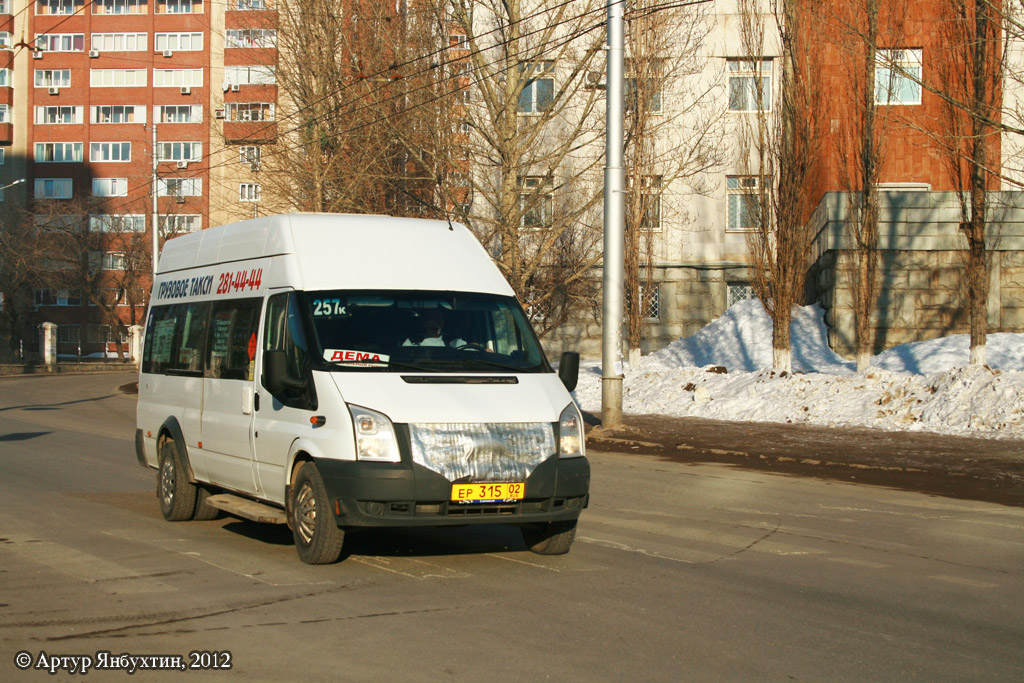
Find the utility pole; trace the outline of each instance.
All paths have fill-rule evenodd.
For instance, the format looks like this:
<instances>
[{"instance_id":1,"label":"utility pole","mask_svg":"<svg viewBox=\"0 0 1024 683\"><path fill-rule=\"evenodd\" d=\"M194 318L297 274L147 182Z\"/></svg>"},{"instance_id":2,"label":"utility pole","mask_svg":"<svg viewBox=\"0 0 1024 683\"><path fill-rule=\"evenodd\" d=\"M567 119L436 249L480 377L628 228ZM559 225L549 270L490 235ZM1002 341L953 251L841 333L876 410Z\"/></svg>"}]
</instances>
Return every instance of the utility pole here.
<instances>
[{"instance_id":1,"label":"utility pole","mask_svg":"<svg viewBox=\"0 0 1024 683\"><path fill-rule=\"evenodd\" d=\"M603 316L602 337L602 426L612 428L622 425L622 402L623 386L622 363L622 339L624 276L624 119L624 0L608 0L606 98L606 156L604 202Z\"/></svg>"},{"instance_id":2,"label":"utility pole","mask_svg":"<svg viewBox=\"0 0 1024 683\"><path fill-rule=\"evenodd\" d=\"M159 224L158 201L158 191L159 187L158 172L157 124L154 120L152 124L152 145L151 149L152 163L152 266L154 281L156 276L159 252L159 245L158 228Z\"/></svg>"}]
</instances>

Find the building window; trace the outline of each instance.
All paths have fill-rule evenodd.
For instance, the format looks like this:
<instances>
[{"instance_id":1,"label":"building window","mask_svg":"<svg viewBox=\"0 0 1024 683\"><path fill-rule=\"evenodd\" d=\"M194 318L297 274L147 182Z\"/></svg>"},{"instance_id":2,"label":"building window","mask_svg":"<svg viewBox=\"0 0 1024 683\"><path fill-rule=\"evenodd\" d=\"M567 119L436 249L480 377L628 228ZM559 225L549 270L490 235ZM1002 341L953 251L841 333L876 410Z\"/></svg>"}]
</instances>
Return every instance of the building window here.
<instances>
[{"instance_id":1,"label":"building window","mask_svg":"<svg viewBox=\"0 0 1024 683\"><path fill-rule=\"evenodd\" d=\"M70 15L83 8L84 0L37 0L36 5L36 15Z\"/></svg>"},{"instance_id":2,"label":"building window","mask_svg":"<svg viewBox=\"0 0 1024 683\"><path fill-rule=\"evenodd\" d=\"M145 107L140 105L99 105L91 107L90 123L98 124L146 123Z\"/></svg>"},{"instance_id":3,"label":"building window","mask_svg":"<svg viewBox=\"0 0 1024 683\"><path fill-rule=\"evenodd\" d=\"M166 14L199 14L203 13L203 6L201 0L157 0L157 13Z\"/></svg>"},{"instance_id":4,"label":"building window","mask_svg":"<svg viewBox=\"0 0 1024 683\"><path fill-rule=\"evenodd\" d=\"M145 87L147 83L147 69L90 69L90 87Z\"/></svg>"},{"instance_id":5,"label":"building window","mask_svg":"<svg viewBox=\"0 0 1024 683\"><path fill-rule=\"evenodd\" d=\"M91 38L91 49L101 52L114 52L147 51L148 35L144 33L92 33Z\"/></svg>"},{"instance_id":6,"label":"building window","mask_svg":"<svg viewBox=\"0 0 1024 683\"><path fill-rule=\"evenodd\" d=\"M92 192L94 196L101 197L112 197L127 196L128 188L128 183L127 178L94 178L92 181Z\"/></svg>"},{"instance_id":7,"label":"building window","mask_svg":"<svg viewBox=\"0 0 1024 683\"><path fill-rule=\"evenodd\" d=\"M742 59L727 59L729 111L738 112L754 112L759 111L766 112L771 111L771 89L773 64L771 59L758 60Z\"/></svg>"},{"instance_id":8,"label":"building window","mask_svg":"<svg viewBox=\"0 0 1024 683\"><path fill-rule=\"evenodd\" d=\"M92 14L118 15L131 14L148 14L148 4L147 0L92 0Z\"/></svg>"},{"instance_id":9,"label":"building window","mask_svg":"<svg viewBox=\"0 0 1024 683\"><path fill-rule=\"evenodd\" d=\"M241 11L252 11L273 9L275 5L272 0L230 0L227 6L229 10L233 9Z\"/></svg>"},{"instance_id":10,"label":"building window","mask_svg":"<svg viewBox=\"0 0 1024 683\"><path fill-rule=\"evenodd\" d=\"M94 273L100 270L105 271L122 271L126 270L126 254L117 252L97 252L89 252L89 263L90 271Z\"/></svg>"},{"instance_id":11,"label":"building window","mask_svg":"<svg viewBox=\"0 0 1024 683\"><path fill-rule=\"evenodd\" d=\"M197 123L202 121L202 105L159 105L154 107L155 120L159 123Z\"/></svg>"},{"instance_id":12,"label":"building window","mask_svg":"<svg viewBox=\"0 0 1024 683\"><path fill-rule=\"evenodd\" d=\"M252 103L236 103L232 102L226 104L225 112L226 120L231 121L273 121L275 117L275 105L272 103L264 103L260 102Z\"/></svg>"},{"instance_id":13,"label":"building window","mask_svg":"<svg viewBox=\"0 0 1024 683\"><path fill-rule=\"evenodd\" d=\"M552 206L553 200L552 187L553 183L550 176L525 176L520 179L520 201L521 223L522 227L536 229L550 227L552 219Z\"/></svg>"},{"instance_id":14,"label":"building window","mask_svg":"<svg viewBox=\"0 0 1024 683\"><path fill-rule=\"evenodd\" d=\"M554 87L554 61L546 60L519 65L519 73L524 82L518 101L518 111L522 113L541 113L549 110L553 107Z\"/></svg>"},{"instance_id":15,"label":"building window","mask_svg":"<svg viewBox=\"0 0 1024 683\"><path fill-rule=\"evenodd\" d=\"M261 184L242 183L239 187L239 201L244 202L259 202L261 197Z\"/></svg>"},{"instance_id":16,"label":"building window","mask_svg":"<svg viewBox=\"0 0 1024 683\"><path fill-rule=\"evenodd\" d=\"M35 143L35 152L34 161L37 163L54 163L81 162L83 159L83 143L79 142L54 142L50 143Z\"/></svg>"},{"instance_id":17,"label":"building window","mask_svg":"<svg viewBox=\"0 0 1024 683\"><path fill-rule=\"evenodd\" d=\"M84 34L37 34L35 41L35 49L50 52L79 52L84 50Z\"/></svg>"},{"instance_id":18,"label":"building window","mask_svg":"<svg viewBox=\"0 0 1024 683\"><path fill-rule=\"evenodd\" d=\"M125 233L129 232L142 233L146 232L146 216L142 214L119 215L115 214L94 214L89 216L89 231L103 233Z\"/></svg>"},{"instance_id":19,"label":"building window","mask_svg":"<svg viewBox=\"0 0 1024 683\"><path fill-rule=\"evenodd\" d=\"M90 162L124 162L131 161L131 142L93 142L90 146Z\"/></svg>"},{"instance_id":20,"label":"building window","mask_svg":"<svg viewBox=\"0 0 1024 683\"><path fill-rule=\"evenodd\" d=\"M9 104L2 104L0 107L0 123L11 123ZM4 163L3 162L2 154L3 148L0 148L0 164Z\"/></svg>"},{"instance_id":21,"label":"building window","mask_svg":"<svg viewBox=\"0 0 1024 683\"><path fill-rule=\"evenodd\" d=\"M9 7L10 7L8 0L0 0L0 15L6 14L10 13Z\"/></svg>"},{"instance_id":22,"label":"building window","mask_svg":"<svg viewBox=\"0 0 1024 683\"><path fill-rule=\"evenodd\" d=\"M163 142L158 144L158 161L189 161L191 162L200 161L202 157L202 142Z\"/></svg>"},{"instance_id":23,"label":"building window","mask_svg":"<svg viewBox=\"0 0 1024 683\"><path fill-rule=\"evenodd\" d=\"M34 72L34 81L35 87L70 87L71 83L71 73L70 69L36 69Z\"/></svg>"},{"instance_id":24,"label":"building window","mask_svg":"<svg viewBox=\"0 0 1024 683\"><path fill-rule=\"evenodd\" d=\"M172 196L176 197L197 196L201 196L202 192L202 178L166 178L158 180L158 196Z\"/></svg>"},{"instance_id":25,"label":"building window","mask_svg":"<svg viewBox=\"0 0 1024 683\"><path fill-rule=\"evenodd\" d=\"M10 74L10 68L0 68L0 87L8 87L11 85Z\"/></svg>"},{"instance_id":26,"label":"building window","mask_svg":"<svg viewBox=\"0 0 1024 683\"><path fill-rule=\"evenodd\" d=\"M83 122L83 107L79 106L36 106L34 109L34 124L79 124Z\"/></svg>"},{"instance_id":27,"label":"building window","mask_svg":"<svg viewBox=\"0 0 1024 683\"><path fill-rule=\"evenodd\" d=\"M161 215L159 218L159 228L162 235L166 236L183 234L198 231L201 227L201 215Z\"/></svg>"},{"instance_id":28,"label":"building window","mask_svg":"<svg viewBox=\"0 0 1024 683\"><path fill-rule=\"evenodd\" d=\"M75 289L62 289L58 290L48 289L36 289L33 293L35 306L59 306L63 307L72 306L82 306L82 301L81 290Z\"/></svg>"},{"instance_id":29,"label":"building window","mask_svg":"<svg viewBox=\"0 0 1024 683\"><path fill-rule=\"evenodd\" d=\"M228 84L247 85L276 84L276 76L274 67L270 66L265 66L256 65L252 66L225 66L225 79Z\"/></svg>"},{"instance_id":30,"label":"building window","mask_svg":"<svg viewBox=\"0 0 1024 683\"><path fill-rule=\"evenodd\" d=\"M201 51L203 48L203 33L156 33L154 37L154 48L156 52L171 51Z\"/></svg>"},{"instance_id":31,"label":"building window","mask_svg":"<svg viewBox=\"0 0 1024 683\"><path fill-rule=\"evenodd\" d=\"M230 29L226 31L225 42L225 48L274 48L277 44L277 33L276 29Z\"/></svg>"},{"instance_id":32,"label":"building window","mask_svg":"<svg viewBox=\"0 0 1024 683\"><path fill-rule=\"evenodd\" d=\"M153 69L153 87L202 87L203 83L203 69Z\"/></svg>"},{"instance_id":33,"label":"building window","mask_svg":"<svg viewBox=\"0 0 1024 683\"><path fill-rule=\"evenodd\" d=\"M249 145L240 147L240 163L258 166L261 159L261 146L256 146Z\"/></svg>"},{"instance_id":34,"label":"building window","mask_svg":"<svg viewBox=\"0 0 1024 683\"><path fill-rule=\"evenodd\" d=\"M637 82L641 75L635 72L635 66L632 60L627 60L626 66L628 75L624 83L624 94L626 110L633 113L638 112L638 97L643 97L645 101L644 113L660 113L662 109L662 60L653 60L647 64L644 92L637 92Z\"/></svg>"},{"instance_id":35,"label":"building window","mask_svg":"<svg viewBox=\"0 0 1024 683\"><path fill-rule=\"evenodd\" d=\"M641 177L641 195L643 215L641 219L641 228L648 230L659 230L662 226L662 177L650 175Z\"/></svg>"},{"instance_id":36,"label":"building window","mask_svg":"<svg viewBox=\"0 0 1024 683\"><path fill-rule=\"evenodd\" d=\"M727 283L727 308L741 301L757 298L754 288L748 283Z\"/></svg>"},{"instance_id":37,"label":"building window","mask_svg":"<svg viewBox=\"0 0 1024 683\"><path fill-rule=\"evenodd\" d=\"M879 49L876 54L875 89L875 103L882 105L919 105L922 100L922 49Z\"/></svg>"},{"instance_id":38,"label":"building window","mask_svg":"<svg viewBox=\"0 0 1024 683\"><path fill-rule=\"evenodd\" d=\"M82 219L80 215L66 214L47 214L43 215L37 214L33 216L33 225L37 230L45 232L77 233L82 231Z\"/></svg>"},{"instance_id":39,"label":"building window","mask_svg":"<svg viewBox=\"0 0 1024 683\"><path fill-rule=\"evenodd\" d=\"M71 178L36 178L34 181L34 196L39 199L71 199L73 196L73 184Z\"/></svg>"},{"instance_id":40,"label":"building window","mask_svg":"<svg viewBox=\"0 0 1024 683\"><path fill-rule=\"evenodd\" d=\"M64 344L76 344L80 342L80 325L66 325L62 324L57 326L57 343Z\"/></svg>"},{"instance_id":41,"label":"building window","mask_svg":"<svg viewBox=\"0 0 1024 683\"><path fill-rule=\"evenodd\" d=\"M660 311L660 284L656 283L640 283L638 284L641 301L640 316L645 320L660 320L661 316ZM631 294L627 289L625 299L628 310L632 298Z\"/></svg>"},{"instance_id":42,"label":"building window","mask_svg":"<svg viewBox=\"0 0 1024 683\"><path fill-rule=\"evenodd\" d=\"M756 228L760 217L758 209L760 200L759 185L759 178L755 176L727 176L727 230L748 231Z\"/></svg>"}]
</instances>

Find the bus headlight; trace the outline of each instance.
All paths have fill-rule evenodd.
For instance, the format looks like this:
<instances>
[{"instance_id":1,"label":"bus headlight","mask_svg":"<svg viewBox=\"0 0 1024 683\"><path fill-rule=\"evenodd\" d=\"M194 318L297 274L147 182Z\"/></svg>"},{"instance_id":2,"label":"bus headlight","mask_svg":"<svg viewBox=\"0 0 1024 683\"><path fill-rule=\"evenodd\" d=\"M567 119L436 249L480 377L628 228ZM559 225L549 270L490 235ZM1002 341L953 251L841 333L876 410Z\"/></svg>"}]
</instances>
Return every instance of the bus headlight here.
<instances>
[{"instance_id":1,"label":"bus headlight","mask_svg":"<svg viewBox=\"0 0 1024 683\"><path fill-rule=\"evenodd\" d=\"M559 456L563 458L583 456L585 447L584 442L584 434L582 418L574 403L570 403L562 412L559 419Z\"/></svg>"},{"instance_id":2,"label":"bus headlight","mask_svg":"<svg viewBox=\"0 0 1024 683\"><path fill-rule=\"evenodd\" d=\"M359 406L348 405L353 421L357 460L388 462L400 462L400 453L396 436L392 422L388 417L380 413Z\"/></svg>"}]
</instances>

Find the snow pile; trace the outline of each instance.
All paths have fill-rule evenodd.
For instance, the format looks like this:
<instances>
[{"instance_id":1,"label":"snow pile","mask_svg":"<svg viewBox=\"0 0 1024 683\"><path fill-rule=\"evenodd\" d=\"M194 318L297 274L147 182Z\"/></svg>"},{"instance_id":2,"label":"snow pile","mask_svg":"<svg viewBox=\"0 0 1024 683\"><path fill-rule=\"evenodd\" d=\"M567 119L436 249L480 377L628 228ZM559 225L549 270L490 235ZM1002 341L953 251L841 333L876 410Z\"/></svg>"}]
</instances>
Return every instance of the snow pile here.
<instances>
[{"instance_id":1,"label":"snow pile","mask_svg":"<svg viewBox=\"0 0 1024 683\"><path fill-rule=\"evenodd\" d=\"M862 426L1005 438L1024 438L1024 334L995 334L988 337L989 368L968 366L968 336L960 335L895 347L873 358L871 371L858 376L853 362L844 360L828 348L822 310L817 306L798 308L791 329L794 374L782 375L771 370L771 322L758 301L743 301L691 337L678 340L666 348L642 358L637 367L625 370L623 408L626 413L701 417L726 420L816 424L830 426ZM597 363L584 365L575 397L585 411L601 412L600 367Z\"/></svg>"}]
</instances>

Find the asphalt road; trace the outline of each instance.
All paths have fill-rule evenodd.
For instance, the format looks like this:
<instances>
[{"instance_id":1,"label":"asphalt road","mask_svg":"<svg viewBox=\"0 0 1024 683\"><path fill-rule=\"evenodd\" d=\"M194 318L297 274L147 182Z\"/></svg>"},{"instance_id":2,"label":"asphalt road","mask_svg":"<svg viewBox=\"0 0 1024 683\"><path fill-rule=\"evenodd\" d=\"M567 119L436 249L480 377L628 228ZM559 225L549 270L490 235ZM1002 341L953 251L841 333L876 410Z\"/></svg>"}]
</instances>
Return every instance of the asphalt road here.
<instances>
[{"instance_id":1,"label":"asphalt road","mask_svg":"<svg viewBox=\"0 0 1024 683\"><path fill-rule=\"evenodd\" d=\"M581 519L577 542L566 557L540 557L527 552L516 530L497 526L439 530L366 532L347 539L345 560L332 566L301 565L286 529L229 519L171 524L162 520L154 494L155 474L138 466L132 446L134 398L116 390L129 375L0 378L0 680L52 680L36 667L42 654L85 655L96 661L100 652L182 656L183 663L204 664L203 652L230 652L231 669L187 672L204 680L539 680L1023 680L1024 661L1024 508L876 487L626 453L592 452L592 504ZM91 670L83 680L125 680L127 672ZM139 671L135 676L180 681L182 672ZM17 668L18 653L28 653L30 669ZM226 654L205 660L225 664Z\"/></svg>"}]
</instances>

